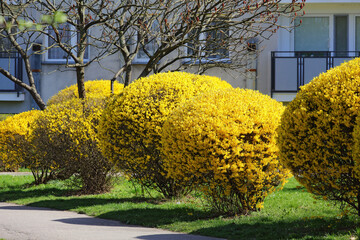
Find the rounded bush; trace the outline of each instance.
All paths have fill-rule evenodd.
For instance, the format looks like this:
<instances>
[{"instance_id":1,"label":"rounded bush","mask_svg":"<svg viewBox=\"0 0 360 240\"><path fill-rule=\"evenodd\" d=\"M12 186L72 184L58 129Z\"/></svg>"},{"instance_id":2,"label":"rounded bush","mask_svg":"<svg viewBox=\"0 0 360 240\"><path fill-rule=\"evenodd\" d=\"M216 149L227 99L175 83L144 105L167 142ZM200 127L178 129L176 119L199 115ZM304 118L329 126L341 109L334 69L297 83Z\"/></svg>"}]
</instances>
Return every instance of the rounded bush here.
<instances>
[{"instance_id":1,"label":"rounded bush","mask_svg":"<svg viewBox=\"0 0 360 240\"><path fill-rule=\"evenodd\" d=\"M87 81L84 83L85 87L86 97L89 98L100 97L98 96L108 97L111 95L110 80L94 80L92 81ZM75 84L62 90L58 93L52 97L51 97L47 103L48 107L50 105L57 104L63 102L65 102L73 98L78 98L78 89L76 84ZM123 89L123 84L121 84L115 81L114 84L114 94L119 94Z\"/></svg>"},{"instance_id":2,"label":"rounded bush","mask_svg":"<svg viewBox=\"0 0 360 240\"><path fill-rule=\"evenodd\" d=\"M160 150L161 146L161 130L164 122L172 111L184 101L203 92L215 89L228 88L232 88L229 84L216 77L204 76L181 72L169 72L156 74L148 77L139 79L130 84L123 92L109 103L101 119L99 131L103 153L121 170L131 178L139 182L145 186L154 187L166 197L178 196L184 193L185 189L181 180L176 180L166 177L167 173L163 168L163 157Z\"/></svg>"},{"instance_id":3,"label":"rounded bush","mask_svg":"<svg viewBox=\"0 0 360 240\"><path fill-rule=\"evenodd\" d=\"M164 124L162 135L162 151L166 157L164 159L164 165L169 176L175 179L183 179L189 183L201 187L214 209L220 213L235 214L244 214L260 209L266 196L288 177L289 171L284 169L278 160L278 149L276 145L276 129L280 121L280 116L284 108L282 104L256 91L240 89L226 89L205 93L188 101L172 113Z\"/></svg>"},{"instance_id":4,"label":"rounded bush","mask_svg":"<svg viewBox=\"0 0 360 240\"><path fill-rule=\"evenodd\" d=\"M359 203L360 195L360 179L354 172L355 161L352 155L354 140L352 135L354 130L355 122L360 106L360 59L355 59L330 70L313 79L310 83L302 87L296 97L287 107L284 113L279 130L279 143L282 162L290 169L297 180L311 192L324 198L348 204L360 213Z\"/></svg>"},{"instance_id":5,"label":"rounded bush","mask_svg":"<svg viewBox=\"0 0 360 240\"><path fill-rule=\"evenodd\" d=\"M44 110L42 115L35 121L36 125L33 130L32 141L37 150L37 158L40 168L50 168L56 178L66 179L72 177L72 184L80 184L83 193L95 193L107 191L110 186L111 175L109 175L113 165L103 156L98 145L97 130L98 123L105 104L104 98L92 98L85 101L74 98L68 101L58 104L51 105Z\"/></svg>"},{"instance_id":6,"label":"rounded bush","mask_svg":"<svg viewBox=\"0 0 360 240\"><path fill-rule=\"evenodd\" d=\"M31 134L31 127L33 123L40 113L37 109L25 112L21 113L11 116L0 122L0 157L4 170L15 170L23 166L28 166L31 161L32 157L32 147L28 140Z\"/></svg>"}]
</instances>

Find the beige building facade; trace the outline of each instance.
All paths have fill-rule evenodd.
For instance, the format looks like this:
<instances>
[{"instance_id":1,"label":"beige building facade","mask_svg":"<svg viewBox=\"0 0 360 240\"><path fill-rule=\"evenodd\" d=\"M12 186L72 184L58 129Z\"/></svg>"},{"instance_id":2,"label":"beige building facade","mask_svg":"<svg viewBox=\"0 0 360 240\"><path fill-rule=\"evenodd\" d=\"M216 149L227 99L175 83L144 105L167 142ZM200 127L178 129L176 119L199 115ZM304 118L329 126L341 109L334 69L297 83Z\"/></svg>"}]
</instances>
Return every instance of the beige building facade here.
<instances>
[{"instance_id":1,"label":"beige building facade","mask_svg":"<svg viewBox=\"0 0 360 240\"><path fill-rule=\"evenodd\" d=\"M285 26L300 25L296 28L280 29L270 40L262 41L256 48L262 51L257 55L249 56L247 64L243 72L233 71L216 68L209 70L205 74L217 76L227 81L235 87L255 89L274 98L279 101L288 102L293 99L300 86L306 84L315 76L352 58L360 56L360 0L307 0L304 10L306 14L292 22L292 18L283 17L279 20L279 24ZM65 67L61 59L56 59L57 52L49 54L40 55L39 76L39 90L42 97L45 102L52 96L62 89L76 83L76 72ZM0 76L0 113L17 113L36 107L29 93L18 87L4 76ZM85 80L108 79L113 77L114 73L122 64L120 56L115 54L106 58L99 63L93 63L85 70ZM26 81L26 75L20 60L16 58L2 58L0 53L0 65L11 66L9 70L19 75ZM134 66L133 78L137 77L144 66L144 61L139 61ZM88 54L93 54L91 47Z\"/></svg>"}]
</instances>

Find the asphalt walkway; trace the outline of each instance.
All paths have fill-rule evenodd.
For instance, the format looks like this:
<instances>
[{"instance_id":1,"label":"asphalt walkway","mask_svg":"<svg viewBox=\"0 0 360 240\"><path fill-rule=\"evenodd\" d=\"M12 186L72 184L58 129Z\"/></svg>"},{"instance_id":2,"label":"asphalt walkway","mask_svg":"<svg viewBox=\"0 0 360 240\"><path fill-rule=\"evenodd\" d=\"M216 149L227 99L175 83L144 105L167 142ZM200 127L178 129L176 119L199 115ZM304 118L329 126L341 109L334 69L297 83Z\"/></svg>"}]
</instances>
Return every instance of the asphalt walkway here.
<instances>
[{"instance_id":1,"label":"asphalt walkway","mask_svg":"<svg viewBox=\"0 0 360 240\"><path fill-rule=\"evenodd\" d=\"M61 211L44 208L24 206L8 203L0 202L0 239L3 238L7 240L98 240L187 240L220 240L217 238L213 238L172 232L163 230L122 224L117 221L96 218L85 215L67 211Z\"/></svg>"}]
</instances>

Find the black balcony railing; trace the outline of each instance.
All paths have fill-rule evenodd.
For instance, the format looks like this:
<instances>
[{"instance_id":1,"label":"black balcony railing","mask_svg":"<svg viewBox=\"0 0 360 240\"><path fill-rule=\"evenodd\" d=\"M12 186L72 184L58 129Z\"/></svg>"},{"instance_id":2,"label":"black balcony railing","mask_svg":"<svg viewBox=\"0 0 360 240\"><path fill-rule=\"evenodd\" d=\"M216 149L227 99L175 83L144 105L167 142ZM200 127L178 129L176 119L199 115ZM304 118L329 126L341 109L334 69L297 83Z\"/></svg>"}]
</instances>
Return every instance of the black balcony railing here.
<instances>
[{"instance_id":1,"label":"black balcony railing","mask_svg":"<svg viewBox=\"0 0 360 240\"><path fill-rule=\"evenodd\" d=\"M358 51L334 52L336 51L304 51L300 52L296 51L278 51L271 53L271 92L272 96L276 93L296 93L302 85L309 83L313 78L333 67L337 66L344 62L360 56L360 52Z\"/></svg>"},{"instance_id":2,"label":"black balcony railing","mask_svg":"<svg viewBox=\"0 0 360 240\"><path fill-rule=\"evenodd\" d=\"M0 52L0 67L10 72L12 75L21 80L23 75L22 73L23 65L22 67L23 62L20 54L16 52ZM0 92L18 92L18 93L22 91L22 88L14 83L4 76L4 75L0 74Z\"/></svg>"}]
</instances>

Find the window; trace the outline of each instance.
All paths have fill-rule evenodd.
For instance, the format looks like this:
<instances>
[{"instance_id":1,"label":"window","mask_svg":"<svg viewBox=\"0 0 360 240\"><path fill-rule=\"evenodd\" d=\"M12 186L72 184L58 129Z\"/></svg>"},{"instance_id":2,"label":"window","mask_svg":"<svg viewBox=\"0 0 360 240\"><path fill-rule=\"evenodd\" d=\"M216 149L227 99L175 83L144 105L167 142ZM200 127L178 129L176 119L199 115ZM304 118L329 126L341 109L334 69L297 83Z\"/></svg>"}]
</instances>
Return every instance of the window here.
<instances>
[{"instance_id":1,"label":"window","mask_svg":"<svg viewBox=\"0 0 360 240\"><path fill-rule=\"evenodd\" d=\"M213 59L224 59L229 58L229 45L226 39L228 38L229 34L229 27L224 20L221 22L213 22L210 24L211 28L215 28L214 29L210 31L205 33L205 52L207 52L208 58Z\"/></svg>"},{"instance_id":2,"label":"window","mask_svg":"<svg viewBox=\"0 0 360 240\"><path fill-rule=\"evenodd\" d=\"M354 53L349 53L349 51L360 51L360 16L356 16L355 14L346 14L348 15L334 13L321 16L306 16L295 19L295 26L300 25L294 29L294 51L335 51L334 56L349 56Z\"/></svg>"},{"instance_id":3,"label":"window","mask_svg":"<svg viewBox=\"0 0 360 240\"><path fill-rule=\"evenodd\" d=\"M193 56L200 56L206 60L228 60L229 56L229 44L227 40L230 32L229 27L227 23L224 18L224 21L215 21L209 24L208 31L202 32L198 37L198 39L193 39L192 42L188 43L187 52L190 59ZM195 29L192 35L195 35ZM190 36L191 39L191 33Z\"/></svg>"},{"instance_id":4,"label":"window","mask_svg":"<svg viewBox=\"0 0 360 240\"><path fill-rule=\"evenodd\" d=\"M57 45L56 42L51 36L55 37L55 32L53 29L49 29L48 32L50 36L47 36L45 40L46 44L46 46L51 47L47 52L46 57L46 61L56 61L54 62L62 61L60 62L72 61L71 57L69 56L67 52L66 52ZM70 48L72 48L72 50L76 55L77 48L75 47L79 41L79 36L74 27L69 24L66 23L59 26L57 29L59 33L61 42ZM85 53L84 59L87 60L89 59L89 47L87 47Z\"/></svg>"},{"instance_id":5,"label":"window","mask_svg":"<svg viewBox=\"0 0 360 240\"><path fill-rule=\"evenodd\" d=\"M355 51L360 51L360 18L358 15L355 19Z\"/></svg>"},{"instance_id":6,"label":"window","mask_svg":"<svg viewBox=\"0 0 360 240\"><path fill-rule=\"evenodd\" d=\"M5 30L1 30L3 31L0 31L0 67L8 71L14 76L20 79L22 79L21 71L22 61L19 55L15 50L12 45ZM0 74L0 91L7 92L15 91L19 89L20 89L16 84L5 77L4 75ZM13 28L13 32L17 31Z\"/></svg>"},{"instance_id":7,"label":"window","mask_svg":"<svg viewBox=\"0 0 360 240\"><path fill-rule=\"evenodd\" d=\"M12 48L12 46L9 39L6 37L0 37L0 52L7 52L9 51L7 50Z\"/></svg>"},{"instance_id":8,"label":"window","mask_svg":"<svg viewBox=\"0 0 360 240\"><path fill-rule=\"evenodd\" d=\"M0 67L8 71L14 76L20 79L22 78L20 69L21 67L21 60L15 51L10 51L13 50L13 49L9 39L6 37L0 37ZM3 91L14 91L18 89L17 85L13 82L6 78L4 75L0 74L0 92Z\"/></svg>"},{"instance_id":9,"label":"window","mask_svg":"<svg viewBox=\"0 0 360 240\"><path fill-rule=\"evenodd\" d=\"M14 50L10 41L7 37L1 37L0 35L0 58L4 58L8 57L12 55L14 55L12 50ZM0 34L2 34L1 32Z\"/></svg>"},{"instance_id":10,"label":"window","mask_svg":"<svg viewBox=\"0 0 360 240\"><path fill-rule=\"evenodd\" d=\"M296 27L294 33L294 51L329 51L330 40L329 37L329 17L303 17L295 19L295 23ZM302 22L300 25L300 20Z\"/></svg>"},{"instance_id":11,"label":"window","mask_svg":"<svg viewBox=\"0 0 360 240\"><path fill-rule=\"evenodd\" d=\"M347 51L349 50L348 45L348 16L344 16L338 15L340 16L334 16L334 50L337 51Z\"/></svg>"},{"instance_id":12,"label":"window","mask_svg":"<svg viewBox=\"0 0 360 240\"><path fill-rule=\"evenodd\" d=\"M10 57L8 56L14 57L15 48L13 46L5 29L4 30L5 24L3 23L1 23L0 27L4 29L0 30L0 57L4 58L5 57ZM12 28L11 31L11 32L15 34L12 36L16 37L15 32L16 34L16 28ZM4 18L7 20L8 20L8 18Z\"/></svg>"},{"instance_id":13,"label":"window","mask_svg":"<svg viewBox=\"0 0 360 240\"><path fill-rule=\"evenodd\" d=\"M152 56L156 51L158 45L157 44L156 37L151 34L150 35L143 37L143 45L141 45L136 57L136 61L138 61L140 63L147 63L149 56ZM156 30L159 26L158 22L155 20L152 24L151 28L150 33L156 33ZM139 41L140 41L142 37L142 36L139 31L136 38L138 42ZM144 34L145 30L141 33Z\"/></svg>"}]
</instances>

